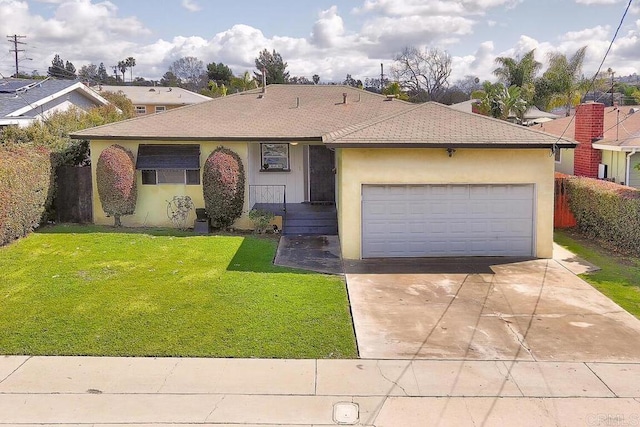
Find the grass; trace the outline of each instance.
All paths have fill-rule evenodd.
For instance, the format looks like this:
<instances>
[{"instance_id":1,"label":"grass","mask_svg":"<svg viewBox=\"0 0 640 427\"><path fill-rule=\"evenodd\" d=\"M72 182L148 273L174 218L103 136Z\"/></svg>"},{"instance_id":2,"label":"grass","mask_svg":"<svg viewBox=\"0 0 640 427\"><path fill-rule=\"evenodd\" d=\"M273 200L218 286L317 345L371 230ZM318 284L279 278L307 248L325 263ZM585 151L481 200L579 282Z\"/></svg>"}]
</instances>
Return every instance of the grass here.
<instances>
[{"instance_id":1,"label":"grass","mask_svg":"<svg viewBox=\"0 0 640 427\"><path fill-rule=\"evenodd\" d=\"M275 240L246 236L197 236L172 230L117 231L109 227L81 226L57 226L47 228L0 249L0 354L53 355L241 357L286 358L351 358L357 355L345 284L342 278L278 267L272 264L276 244Z\"/></svg>"},{"instance_id":2,"label":"grass","mask_svg":"<svg viewBox=\"0 0 640 427\"><path fill-rule=\"evenodd\" d=\"M556 231L554 237L556 242L582 258L601 268L598 272L579 275L582 278L634 316L640 318L640 259L632 257L621 255L606 249L572 231Z\"/></svg>"}]
</instances>

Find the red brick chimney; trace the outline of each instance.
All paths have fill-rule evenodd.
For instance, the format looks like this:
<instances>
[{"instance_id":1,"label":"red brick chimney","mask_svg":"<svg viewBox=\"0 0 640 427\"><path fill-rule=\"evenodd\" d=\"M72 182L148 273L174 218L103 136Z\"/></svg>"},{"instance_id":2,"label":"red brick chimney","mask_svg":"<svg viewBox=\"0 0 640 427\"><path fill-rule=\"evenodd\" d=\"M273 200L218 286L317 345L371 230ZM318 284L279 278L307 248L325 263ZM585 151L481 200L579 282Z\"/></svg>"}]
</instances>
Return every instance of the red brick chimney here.
<instances>
[{"instance_id":1,"label":"red brick chimney","mask_svg":"<svg viewBox=\"0 0 640 427\"><path fill-rule=\"evenodd\" d=\"M594 178L598 178L598 167L602 160L601 151L593 148L592 143L603 137L604 127L604 104L600 103L588 102L577 106L575 117L575 140L579 143L575 150L574 163L574 174L578 176L584 176Z\"/></svg>"}]
</instances>

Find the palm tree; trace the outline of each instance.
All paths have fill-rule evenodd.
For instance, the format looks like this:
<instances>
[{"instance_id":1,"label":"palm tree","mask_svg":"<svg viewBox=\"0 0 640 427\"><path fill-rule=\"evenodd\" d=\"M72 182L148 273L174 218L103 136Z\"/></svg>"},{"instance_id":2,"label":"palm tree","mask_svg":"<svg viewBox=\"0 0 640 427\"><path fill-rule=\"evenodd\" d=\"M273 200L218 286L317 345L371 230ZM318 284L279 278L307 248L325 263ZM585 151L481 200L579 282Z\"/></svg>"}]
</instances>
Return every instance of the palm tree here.
<instances>
[{"instance_id":1,"label":"palm tree","mask_svg":"<svg viewBox=\"0 0 640 427\"><path fill-rule=\"evenodd\" d=\"M527 103L521 96L521 91L520 87L513 85L508 88L502 83L492 83L485 80L482 90L474 91L472 95L473 99L481 100L477 107L482 114L507 121L511 114L515 114L522 122L524 113L527 107Z\"/></svg>"},{"instance_id":2,"label":"palm tree","mask_svg":"<svg viewBox=\"0 0 640 427\"><path fill-rule=\"evenodd\" d=\"M242 77L233 77L231 80L231 86L241 92L256 88L258 86L257 82L253 76L246 70Z\"/></svg>"},{"instance_id":3,"label":"palm tree","mask_svg":"<svg viewBox=\"0 0 640 427\"><path fill-rule=\"evenodd\" d=\"M561 106L565 106L566 110L566 116L570 115L571 107L579 104L582 97L587 91L590 83L582 77L582 68L587 46L584 46L579 49L569 58L564 54L558 53L551 53L549 56L549 68L543 75L543 79L547 80L551 89L551 96L549 102L548 108L552 108Z\"/></svg>"},{"instance_id":4,"label":"palm tree","mask_svg":"<svg viewBox=\"0 0 640 427\"><path fill-rule=\"evenodd\" d=\"M493 74L498 77L499 81L509 88L515 86L520 87L520 95L530 104L533 100L535 92L534 81L535 76L540 70L542 64L535 60L535 49L532 49L523 56L518 58L504 57L499 57L494 60L500 66L493 71Z\"/></svg>"},{"instance_id":5,"label":"palm tree","mask_svg":"<svg viewBox=\"0 0 640 427\"><path fill-rule=\"evenodd\" d=\"M130 72L130 81L133 82L132 71L133 73L133 68L135 67L136 63L136 62L135 58L131 57L129 57L124 61L127 68L129 68Z\"/></svg>"}]
</instances>

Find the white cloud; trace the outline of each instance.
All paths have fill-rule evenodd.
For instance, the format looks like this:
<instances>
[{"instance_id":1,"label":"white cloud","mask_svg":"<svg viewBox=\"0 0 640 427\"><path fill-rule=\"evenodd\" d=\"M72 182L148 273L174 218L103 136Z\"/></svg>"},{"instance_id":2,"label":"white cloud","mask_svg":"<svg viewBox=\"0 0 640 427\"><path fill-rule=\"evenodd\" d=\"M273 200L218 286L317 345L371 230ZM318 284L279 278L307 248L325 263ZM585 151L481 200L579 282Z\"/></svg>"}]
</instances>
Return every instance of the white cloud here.
<instances>
[{"instance_id":1,"label":"white cloud","mask_svg":"<svg viewBox=\"0 0 640 427\"><path fill-rule=\"evenodd\" d=\"M322 48L330 47L334 46L338 43L345 32L343 19L338 15L336 6L333 6L329 9L321 12L318 19L314 25L311 37L312 43Z\"/></svg>"},{"instance_id":2,"label":"white cloud","mask_svg":"<svg viewBox=\"0 0 640 427\"><path fill-rule=\"evenodd\" d=\"M187 10L191 12L197 12L203 9L202 8L202 7L193 0L182 0L182 6Z\"/></svg>"},{"instance_id":3,"label":"white cloud","mask_svg":"<svg viewBox=\"0 0 640 427\"><path fill-rule=\"evenodd\" d=\"M591 5L609 5L619 3L619 0L576 0L574 1L578 4Z\"/></svg>"}]
</instances>

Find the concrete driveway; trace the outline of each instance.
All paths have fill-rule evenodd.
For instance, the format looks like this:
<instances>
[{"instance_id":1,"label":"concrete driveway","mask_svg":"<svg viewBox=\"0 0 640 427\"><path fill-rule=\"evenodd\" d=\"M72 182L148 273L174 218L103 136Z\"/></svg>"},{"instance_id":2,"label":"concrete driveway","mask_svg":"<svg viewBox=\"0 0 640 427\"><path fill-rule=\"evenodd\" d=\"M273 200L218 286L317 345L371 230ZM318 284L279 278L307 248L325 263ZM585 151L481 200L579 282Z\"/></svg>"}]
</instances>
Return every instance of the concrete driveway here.
<instances>
[{"instance_id":1,"label":"concrete driveway","mask_svg":"<svg viewBox=\"0 0 640 427\"><path fill-rule=\"evenodd\" d=\"M347 265L346 277L360 357L378 359L423 359L612 362L640 361L640 321L622 309L555 260L515 260L495 258L379 261Z\"/></svg>"}]
</instances>

